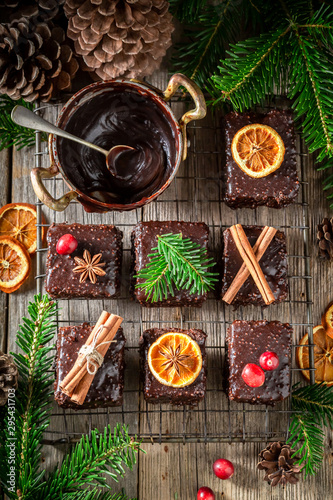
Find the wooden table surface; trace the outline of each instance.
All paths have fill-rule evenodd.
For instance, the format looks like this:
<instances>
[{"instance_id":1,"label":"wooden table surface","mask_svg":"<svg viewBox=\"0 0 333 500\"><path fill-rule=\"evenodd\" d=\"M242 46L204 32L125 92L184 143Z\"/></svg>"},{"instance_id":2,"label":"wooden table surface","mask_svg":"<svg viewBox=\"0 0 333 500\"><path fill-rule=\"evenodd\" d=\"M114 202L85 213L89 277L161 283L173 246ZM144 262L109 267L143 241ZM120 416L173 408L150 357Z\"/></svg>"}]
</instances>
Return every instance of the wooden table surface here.
<instances>
[{"instance_id":1,"label":"wooden table surface","mask_svg":"<svg viewBox=\"0 0 333 500\"><path fill-rule=\"evenodd\" d=\"M216 493L216 499L240 500L275 499L312 500L333 497L333 455L332 434L327 436L323 468L314 478L301 479L297 486L271 489L262 479L263 473L256 470L258 454L266 442L223 443L145 443L143 447L147 453L140 454L136 468L119 483L124 486L129 496L145 500L195 500L197 488L204 485L210 486ZM220 184L218 180L204 181L199 179L219 174L223 159L218 155L189 154L189 158L181 168L178 181L178 193L174 183L163 196L164 203L153 203L138 213L115 214L104 220L121 224L135 224L137 220L165 220L176 218L210 223L214 227L223 224L230 225L237 220L242 223L259 223L278 224L281 216L291 224L303 216L298 205L279 211L262 207L254 212L250 210L232 211L212 197L210 203L209 195L216 190L220 194ZM332 214L321 186L321 174L314 169L312 158L306 158L305 165L308 183L303 185L309 205L311 271L313 287L313 320L315 324L319 322L321 313L333 296L332 264L317 260L315 242L316 226L322 217ZM223 323L223 314L231 320L240 315L229 308L227 312L213 299L201 309L190 313L183 309L153 311L143 310L127 298L122 301L89 301L90 316L96 318L102 307L116 308L127 319L134 318L152 324L156 321L175 322L197 320L198 324L206 318L213 317ZM34 152L31 148L18 151L3 151L0 156L2 180L0 187L1 204L21 201L35 203L36 199L30 181L30 172L34 164ZM19 291L9 296L1 292L0 299L0 344L5 351L15 349L15 336L20 319L26 312L28 303L35 291L35 281L32 275ZM226 457L235 464L235 476L230 480L223 482L213 476L212 464L218 457ZM59 461L68 447L60 444L55 446L49 445L44 446L45 468L51 468ZM198 142L202 141L202 149L210 148L214 127L219 126L219 117L208 117L205 123L209 123L204 136L200 136L200 129L196 130L194 139ZM63 303L63 316L74 321L85 315L85 306ZM74 205L67 211L57 215L56 221L81 221L83 216L79 205ZM291 309L268 308L264 313L265 318L290 321ZM133 432L143 431L136 413L124 420ZM137 361L133 361L127 380L128 387L135 387L137 376ZM81 433L86 429L78 415L71 416L73 429ZM64 433L63 417L55 416L51 423L52 429ZM167 73L161 72L151 81L159 88L165 87ZM248 308L244 314L246 319L259 319L262 313L255 308ZM139 331L125 331L131 347L137 345ZM205 418L218 428L221 422L219 415L207 413ZM221 331L208 332L211 344L218 343ZM221 227L213 234L213 243L218 246L221 239ZM46 115L55 120L58 108L47 109ZM100 222L101 216L85 216L85 222ZM42 209L49 223L54 216L49 210ZM291 234L287 234L290 248L295 246ZM297 341L304 332L301 327L296 329ZM214 404L218 404L221 398L226 398L219 393ZM135 409L137 402L133 401L126 403ZM182 422L176 420L172 425L182 427ZM129 246L129 229L124 238ZM249 415L248 425L257 417ZM195 198L186 197L190 192ZM292 321L297 322L298 318L293 316Z\"/></svg>"}]
</instances>

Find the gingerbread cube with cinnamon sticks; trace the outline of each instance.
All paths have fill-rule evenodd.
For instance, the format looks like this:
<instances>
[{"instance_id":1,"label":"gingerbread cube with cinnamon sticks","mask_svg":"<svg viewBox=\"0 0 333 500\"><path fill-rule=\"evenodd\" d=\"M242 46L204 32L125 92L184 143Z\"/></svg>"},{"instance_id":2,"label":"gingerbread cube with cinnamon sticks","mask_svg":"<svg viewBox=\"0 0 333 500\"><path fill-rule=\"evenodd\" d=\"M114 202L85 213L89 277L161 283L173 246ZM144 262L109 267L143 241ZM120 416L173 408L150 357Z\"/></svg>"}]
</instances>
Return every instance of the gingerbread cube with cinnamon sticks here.
<instances>
[{"instance_id":1,"label":"gingerbread cube with cinnamon sticks","mask_svg":"<svg viewBox=\"0 0 333 500\"><path fill-rule=\"evenodd\" d=\"M118 326L117 320L119 317L115 316L113 321L109 320L109 330L103 330L103 325L99 328L98 322L94 327L86 323L80 325L61 327L58 333L56 348L55 368L56 374L55 387L55 399L59 406L66 408L72 408L76 410L101 407L121 406L123 402L124 374L124 359L125 339L122 328Z\"/></svg>"},{"instance_id":2,"label":"gingerbread cube with cinnamon sticks","mask_svg":"<svg viewBox=\"0 0 333 500\"><path fill-rule=\"evenodd\" d=\"M286 238L283 232L267 226L242 226L238 224L225 230L223 234L224 242L224 250L223 254L224 266L222 293L222 300L228 304L236 306L245 305L251 305L266 306L284 301L288 297L287 260Z\"/></svg>"}]
</instances>

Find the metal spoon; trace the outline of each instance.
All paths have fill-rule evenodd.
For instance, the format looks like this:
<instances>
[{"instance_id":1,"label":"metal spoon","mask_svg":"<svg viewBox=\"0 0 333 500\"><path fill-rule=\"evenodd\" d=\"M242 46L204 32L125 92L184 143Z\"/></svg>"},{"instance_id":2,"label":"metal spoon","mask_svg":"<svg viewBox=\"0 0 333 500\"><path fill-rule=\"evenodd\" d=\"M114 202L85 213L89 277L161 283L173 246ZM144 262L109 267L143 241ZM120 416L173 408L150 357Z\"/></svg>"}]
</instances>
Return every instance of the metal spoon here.
<instances>
[{"instance_id":1,"label":"metal spoon","mask_svg":"<svg viewBox=\"0 0 333 500\"><path fill-rule=\"evenodd\" d=\"M59 136L73 141L93 149L105 155L107 167L112 175L116 177L118 172L115 168L115 163L118 157L123 153L130 150L135 150L135 148L125 145L118 145L113 147L109 150L106 150L94 144L77 137L59 128L37 115L32 111L22 106L18 105L13 108L11 115L12 120L17 124L24 127Z\"/></svg>"}]
</instances>

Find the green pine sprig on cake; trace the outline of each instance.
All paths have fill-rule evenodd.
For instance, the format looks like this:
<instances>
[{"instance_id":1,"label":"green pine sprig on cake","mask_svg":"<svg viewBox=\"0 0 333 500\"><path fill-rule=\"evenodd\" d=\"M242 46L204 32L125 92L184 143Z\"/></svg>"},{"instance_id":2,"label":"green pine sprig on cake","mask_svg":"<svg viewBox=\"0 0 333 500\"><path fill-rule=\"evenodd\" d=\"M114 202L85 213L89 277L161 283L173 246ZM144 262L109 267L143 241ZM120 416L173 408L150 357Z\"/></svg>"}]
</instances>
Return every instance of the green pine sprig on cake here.
<instances>
[{"instance_id":1,"label":"green pine sprig on cake","mask_svg":"<svg viewBox=\"0 0 333 500\"><path fill-rule=\"evenodd\" d=\"M318 471L322 464L324 453L324 433L323 429L326 427L333 429L333 386L328 386L324 384L316 384L299 387L297 383L293 388L292 397L292 407L293 411L290 422L288 443L294 449L298 448L294 455L300 456L300 460L296 463L303 466L306 474L313 475Z\"/></svg>"},{"instance_id":2,"label":"green pine sprig on cake","mask_svg":"<svg viewBox=\"0 0 333 500\"><path fill-rule=\"evenodd\" d=\"M183 238L182 233L176 234L171 233L158 236L157 241L157 246L152 249L153 253L149 254L150 261L145 268L140 271L136 277L142 282L136 283L136 288L143 289L146 293L147 298L153 302L157 302L167 298L169 294L174 297L174 287L178 290L183 289L188 290L190 294L202 294L214 288L214 284L218 281L218 273L211 272L211 268L215 266L213 259L208 257L206 248L202 247L197 243L193 242L190 238Z\"/></svg>"},{"instance_id":3,"label":"green pine sprig on cake","mask_svg":"<svg viewBox=\"0 0 333 500\"><path fill-rule=\"evenodd\" d=\"M125 466L131 470L136 461L136 455L140 450L140 443L128 434L128 429L119 425L113 430L108 426L101 432L93 430L90 436L84 435L54 471L46 474L41 462L43 435L50 423L52 394L53 390L53 376L51 368L53 361L51 351L55 347L51 344L56 330L57 306L46 296L37 295L28 307L29 317L23 319L17 335L16 343L23 353L12 353L19 372L19 385L14 398L9 405L1 408L0 419L0 442L8 445L0 447L0 475L1 487L8 498L18 500L57 500L61 498L70 500L128 500L125 493L100 493L100 488L108 486L105 477L109 476L115 481L125 473ZM14 487L9 481L13 469L14 473ZM93 487L92 492L86 493L87 487ZM13 445L14 449L12 453L9 445Z\"/></svg>"}]
</instances>

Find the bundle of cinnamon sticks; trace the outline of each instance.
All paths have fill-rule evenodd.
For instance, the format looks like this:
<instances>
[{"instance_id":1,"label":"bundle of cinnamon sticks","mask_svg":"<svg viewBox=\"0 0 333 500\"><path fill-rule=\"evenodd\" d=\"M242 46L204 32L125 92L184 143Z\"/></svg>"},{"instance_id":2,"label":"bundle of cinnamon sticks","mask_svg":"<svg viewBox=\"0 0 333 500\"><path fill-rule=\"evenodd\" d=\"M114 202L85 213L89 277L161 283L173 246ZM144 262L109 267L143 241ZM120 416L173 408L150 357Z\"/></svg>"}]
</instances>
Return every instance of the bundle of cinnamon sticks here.
<instances>
[{"instance_id":1,"label":"bundle of cinnamon sticks","mask_svg":"<svg viewBox=\"0 0 333 500\"><path fill-rule=\"evenodd\" d=\"M248 277L251 275L257 286L261 294L266 305L268 305L274 302L275 298L260 266L259 261L263 256L274 237L277 231L276 228L265 226L262 232L256 242L253 249L247 238L243 228L240 224L238 224L231 227L230 231L239 252L244 262L223 298L226 303L231 304L242 286Z\"/></svg>"},{"instance_id":2,"label":"bundle of cinnamon sticks","mask_svg":"<svg viewBox=\"0 0 333 500\"><path fill-rule=\"evenodd\" d=\"M85 351L89 352L92 351L92 355L88 355L84 353L85 349L81 349L73 367L64 379L60 385L60 389L75 403L79 405L83 404L96 373L100 365L97 360L104 358L106 353L122 322L124 319L119 316L103 311L95 326L91 332L84 346L91 347ZM89 368L90 364L95 367L93 371Z\"/></svg>"}]
</instances>

